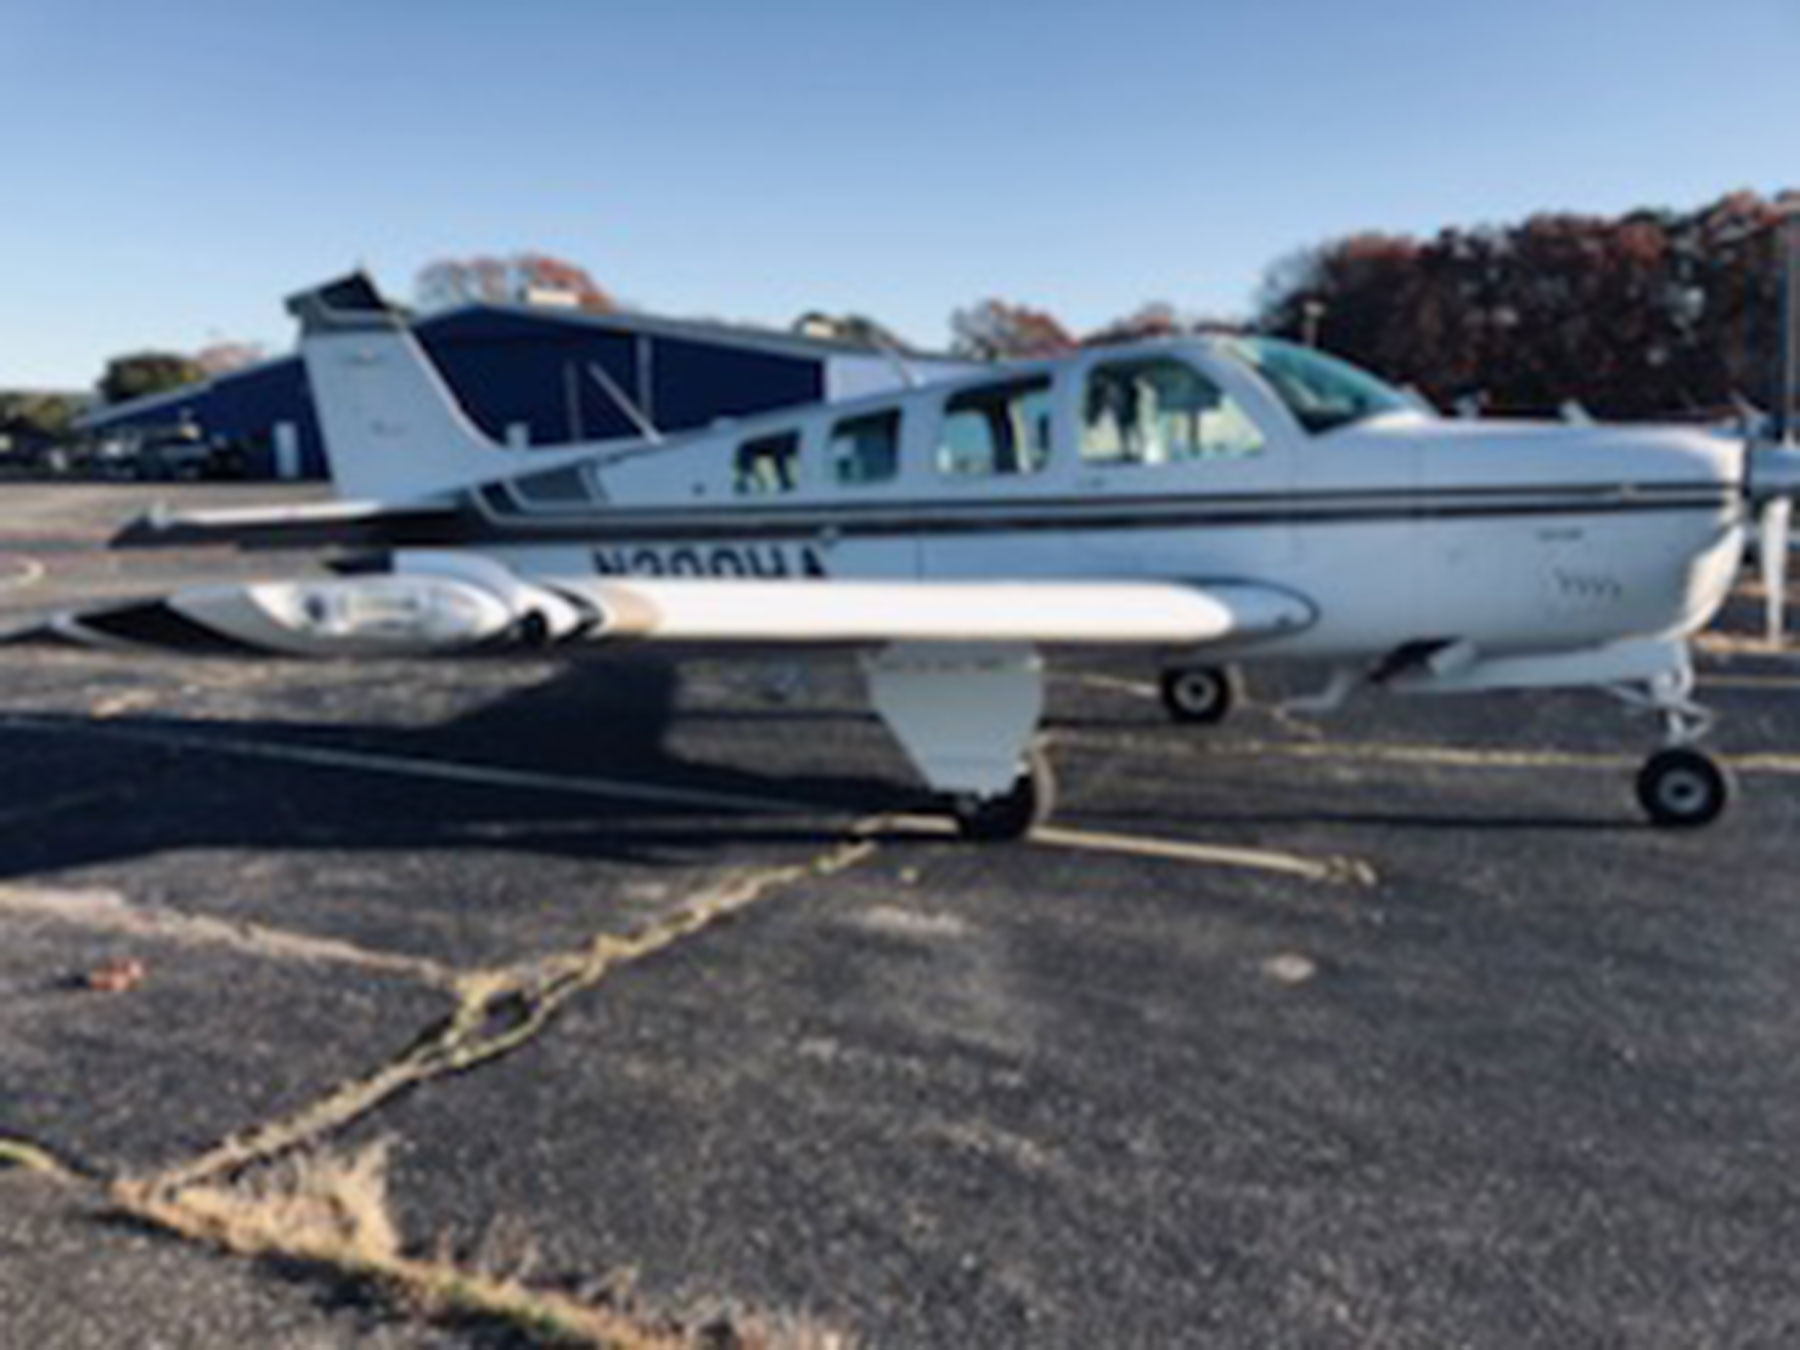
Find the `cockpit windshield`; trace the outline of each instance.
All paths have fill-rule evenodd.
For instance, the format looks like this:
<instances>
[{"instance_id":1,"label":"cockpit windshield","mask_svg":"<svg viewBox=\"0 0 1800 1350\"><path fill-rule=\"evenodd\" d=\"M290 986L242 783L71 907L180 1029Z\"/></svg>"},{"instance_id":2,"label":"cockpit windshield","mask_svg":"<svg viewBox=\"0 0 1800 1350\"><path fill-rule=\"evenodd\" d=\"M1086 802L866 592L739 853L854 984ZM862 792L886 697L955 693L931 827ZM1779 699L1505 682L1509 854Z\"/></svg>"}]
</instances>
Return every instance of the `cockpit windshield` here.
<instances>
[{"instance_id":1,"label":"cockpit windshield","mask_svg":"<svg viewBox=\"0 0 1800 1350\"><path fill-rule=\"evenodd\" d=\"M1320 433L1385 413L1418 409L1418 405L1403 392L1353 365L1293 343L1262 337L1226 338L1224 347L1251 366L1264 379L1309 433Z\"/></svg>"}]
</instances>

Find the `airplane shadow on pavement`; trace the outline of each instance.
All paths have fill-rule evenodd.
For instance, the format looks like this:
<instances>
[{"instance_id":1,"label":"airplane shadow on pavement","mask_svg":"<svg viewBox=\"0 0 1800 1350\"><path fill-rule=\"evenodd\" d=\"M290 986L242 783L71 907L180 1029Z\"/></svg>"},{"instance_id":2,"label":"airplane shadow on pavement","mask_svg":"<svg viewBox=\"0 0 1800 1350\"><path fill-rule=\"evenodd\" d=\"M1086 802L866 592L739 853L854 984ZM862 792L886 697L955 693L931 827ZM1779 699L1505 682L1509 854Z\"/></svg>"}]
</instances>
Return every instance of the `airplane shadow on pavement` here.
<instances>
[{"instance_id":1,"label":"airplane shadow on pavement","mask_svg":"<svg viewBox=\"0 0 1800 1350\"><path fill-rule=\"evenodd\" d=\"M242 719L135 713L100 719L81 713L12 711L0 722L0 877L13 878L183 848L405 851L481 848L648 862L724 842L827 842L859 815L917 807L923 793L903 780L897 753L878 750L880 732L864 719L796 715L791 732L763 722L753 746L772 761L766 772L708 759L704 725L698 754L670 747L680 677L671 663L638 660L572 665L540 685L510 692L466 715L426 728L277 717ZM870 772L818 773L842 742L842 759ZM743 757L742 731L720 748Z\"/></svg>"}]
</instances>

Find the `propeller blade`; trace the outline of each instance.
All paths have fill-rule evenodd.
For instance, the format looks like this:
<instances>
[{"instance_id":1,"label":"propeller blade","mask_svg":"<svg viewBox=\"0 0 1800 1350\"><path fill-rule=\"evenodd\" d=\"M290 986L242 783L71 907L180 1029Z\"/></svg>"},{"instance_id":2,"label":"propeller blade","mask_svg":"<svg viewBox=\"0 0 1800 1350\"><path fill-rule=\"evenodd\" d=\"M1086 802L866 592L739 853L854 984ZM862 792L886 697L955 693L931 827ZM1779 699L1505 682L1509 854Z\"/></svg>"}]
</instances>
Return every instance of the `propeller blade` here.
<instances>
[{"instance_id":1,"label":"propeller blade","mask_svg":"<svg viewBox=\"0 0 1800 1350\"><path fill-rule=\"evenodd\" d=\"M1794 501L1791 496L1779 495L1770 498L1765 505L1761 516L1759 536L1759 558L1762 584L1765 592L1765 633L1770 645L1779 646L1784 638L1789 538Z\"/></svg>"}]
</instances>

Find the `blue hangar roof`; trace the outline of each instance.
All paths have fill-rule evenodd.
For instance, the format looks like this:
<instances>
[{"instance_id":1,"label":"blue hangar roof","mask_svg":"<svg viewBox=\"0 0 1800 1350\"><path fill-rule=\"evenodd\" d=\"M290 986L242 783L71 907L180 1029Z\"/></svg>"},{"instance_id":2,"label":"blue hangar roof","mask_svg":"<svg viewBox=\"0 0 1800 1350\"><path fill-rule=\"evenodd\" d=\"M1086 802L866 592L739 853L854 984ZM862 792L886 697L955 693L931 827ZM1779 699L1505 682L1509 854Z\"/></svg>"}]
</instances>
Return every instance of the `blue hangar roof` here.
<instances>
[{"instance_id":1,"label":"blue hangar roof","mask_svg":"<svg viewBox=\"0 0 1800 1350\"><path fill-rule=\"evenodd\" d=\"M599 314L545 307L474 305L418 320L413 330L472 418L495 439L538 446L636 435L636 429L590 368L597 365L664 432L704 426L717 419L878 389L901 382L890 358L866 348L799 336L635 314ZM96 410L81 420L86 429L99 432L192 425L212 439L236 443L246 451L251 474L270 477L276 470L276 445L285 441L295 449L301 477L325 477L326 459L301 360L291 354L164 393ZM943 368L951 363L927 356L913 364Z\"/></svg>"}]
</instances>

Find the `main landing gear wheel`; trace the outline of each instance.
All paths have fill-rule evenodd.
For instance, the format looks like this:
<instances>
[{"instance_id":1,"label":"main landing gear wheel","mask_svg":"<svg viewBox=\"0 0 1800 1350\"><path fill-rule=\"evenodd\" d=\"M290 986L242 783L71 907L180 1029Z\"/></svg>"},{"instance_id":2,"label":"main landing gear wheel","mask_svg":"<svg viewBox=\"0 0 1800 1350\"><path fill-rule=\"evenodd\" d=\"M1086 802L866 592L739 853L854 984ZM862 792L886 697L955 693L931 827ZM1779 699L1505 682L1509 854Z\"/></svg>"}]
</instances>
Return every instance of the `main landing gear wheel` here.
<instances>
[{"instance_id":1,"label":"main landing gear wheel","mask_svg":"<svg viewBox=\"0 0 1800 1350\"><path fill-rule=\"evenodd\" d=\"M1163 669L1160 680L1162 702L1174 721L1201 724L1217 724L1224 719L1240 699L1242 691L1241 677L1230 667L1200 666L1180 666Z\"/></svg>"},{"instance_id":2,"label":"main landing gear wheel","mask_svg":"<svg viewBox=\"0 0 1800 1350\"><path fill-rule=\"evenodd\" d=\"M1723 811L1733 796L1733 782L1725 767L1704 752L1688 747L1670 747L1651 755L1637 776L1636 786L1639 802L1654 824L1667 827L1698 827L1714 821Z\"/></svg>"},{"instance_id":3,"label":"main landing gear wheel","mask_svg":"<svg viewBox=\"0 0 1800 1350\"><path fill-rule=\"evenodd\" d=\"M1040 749L1028 751L1024 768L1006 793L992 797L958 796L952 808L960 834L966 839L985 842L1007 841L1023 837L1036 825L1048 818L1054 807L1056 791L1054 775L1048 758Z\"/></svg>"}]
</instances>

